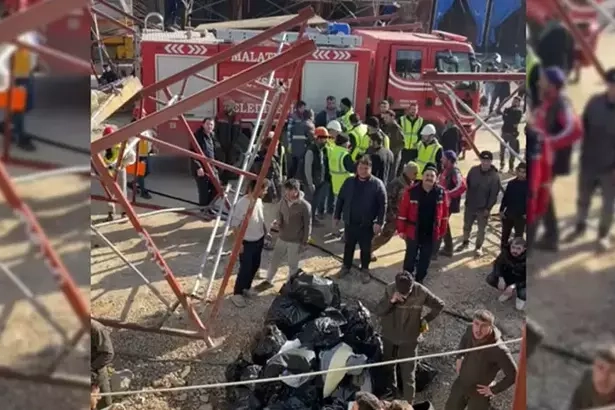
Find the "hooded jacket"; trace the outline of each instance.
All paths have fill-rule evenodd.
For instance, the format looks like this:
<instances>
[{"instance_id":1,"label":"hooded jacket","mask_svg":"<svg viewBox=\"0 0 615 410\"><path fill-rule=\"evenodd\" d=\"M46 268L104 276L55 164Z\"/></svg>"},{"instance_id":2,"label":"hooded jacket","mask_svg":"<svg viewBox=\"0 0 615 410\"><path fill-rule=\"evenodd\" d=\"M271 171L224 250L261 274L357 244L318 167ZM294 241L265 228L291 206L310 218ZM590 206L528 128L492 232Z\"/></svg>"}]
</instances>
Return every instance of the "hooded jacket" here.
<instances>
[{"instance_id":1,"label":"hooded jacket","mask_svg":"<svg viewBox=\"0 0 615 410\"><path fill-rule=\"evenodd\" d=\"M525 250L520 256L513 256L510 251L510 245L506 245L494 262L494 268L498 275L507 278L514 279L514 282L521 285L526 283L526 254Z\"/></svg>"},{"instance_id":2,"label":"hooded jacket","mask_svg":"<svg viewBox=\"0 0 615 410\"><path fill-rule=\"evenodd\" d=\"M488 171L482 171L480 164L471 168L467 175L466 182L467 187L465 203L465 207L471 211L475 211L490 210L496 203L500 188L500 178L497 170L493 165Z\"/></svg>"},{"instance_id":3,"label":"hooded jacket","mask_svg":"<svg viewBox=\"0 0 615 410\"><path fill-rule=\"evenodd\" d=\"M290 202L284 198L280 202L277 215L277 219L279 226L279 239L286 242L307 244L311 234L312 225L311 212L311 206L308 201L304 199L304 193L300 191L300 196L296 201Z\"/></svg>"},{"instance_id":4,"label":"hooded jacket","mask_svg":"<svg viewBox=\"0 0 615 410\"><path fill-rule=\"evenodd\" d=\"M375 313L381 318L382 334L383 338L395 345L410 344L416 344L420 333L422 320L430 322L438 316L444 307L444 302L424 286L417 282L413 282L410 292L405 300L391 305L390 301L396 290L395 282L390 284L385 288L385 294L377 305ZM423 316L423 307L428 307L431 311Z\"/></svg>"},{"instance_id":5,"label":"hooded jacket","mask_svg":"<svg viewBox=\"0 0 615 410\"><path fill-rule=\"evenodd\" d=\"M499 371L504 372L504 377L498 382L491 386L491 391L495 394L499 394L514 385L516 378L517 370L517 366L507 346L503 344L500 344L495 346L470 352L462 356L462 363L456 383L458 383L465 389L474 393L477 385L482 385L489 386L495 379ZM469 325L460 342L458 349L460 350L501 342L501 332L494 325L492 334L483 340L478 341L473 338L472 325Z\"/></svg>"}]
</instances>

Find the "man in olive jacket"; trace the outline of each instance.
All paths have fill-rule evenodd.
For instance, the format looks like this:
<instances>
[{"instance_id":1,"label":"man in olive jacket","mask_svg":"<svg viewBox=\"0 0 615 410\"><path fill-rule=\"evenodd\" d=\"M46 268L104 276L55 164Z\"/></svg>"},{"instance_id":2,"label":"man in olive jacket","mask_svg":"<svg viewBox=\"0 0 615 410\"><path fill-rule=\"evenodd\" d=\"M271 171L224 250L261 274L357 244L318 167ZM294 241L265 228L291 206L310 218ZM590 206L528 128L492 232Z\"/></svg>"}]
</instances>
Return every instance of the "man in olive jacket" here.
<instances>
[{"instance_id":1,"label":"man in olive jacket","mask_svg":"<svg viewBox=\"0 0 615 410\"><path fill-rule=\"evenodd\" d=\"M397 274L394 282L387 286L383 297L376 308L376 313L381 319L384 352L383 361L391 360L416 356L419 337L428 328L427 323L432 322L440 313L444 306L444 302L430 291L426 287L415 281L413 275L406 270ZM416 361L410 361L399 364L397 369L393 366L389 367L387 373L387 384L393 384L393 390L401 389L404 399L412 404L415 394L415 377ZM429 308L430 312L423 316L423 307Z\"/></svg>"},{"instance_id":2,"label":"man in olive jacket","mask_svg":"<svg viewBox=\"0 0 615 410\"><path fill-rule=\"evenodd\" d=\"M472 324L469 325L460 342L458 349L462 350L491 344L500 343L491 347L466 353L457 358L456 367L458 377L454 382L444 410L489 410L491 398L511 387L515 382L517 371L517 366L507 346L501 343L501 333L495 326L495 316L487 310L479 310L474 315ZM504 373L504 378L494 383L496 376L500 370Z\"/></svg>"}]
</instances>

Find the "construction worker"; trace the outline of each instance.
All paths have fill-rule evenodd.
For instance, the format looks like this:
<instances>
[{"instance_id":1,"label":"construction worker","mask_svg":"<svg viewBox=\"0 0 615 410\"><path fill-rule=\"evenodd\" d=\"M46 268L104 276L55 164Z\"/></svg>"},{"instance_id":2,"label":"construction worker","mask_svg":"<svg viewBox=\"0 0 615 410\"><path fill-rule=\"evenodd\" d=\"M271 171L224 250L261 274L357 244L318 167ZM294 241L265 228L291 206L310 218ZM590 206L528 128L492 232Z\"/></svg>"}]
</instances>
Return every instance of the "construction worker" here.
<instances>
[{"instance_id":1,"label":"construction worker","mask_svg":"<svg viewBox=\"0 0 615 410\"><path fill-rule=\"evenodd\" d=\"M573 241L585 233L588 216L592 198L596 188L600 188L602 199L602 210L600 217L598 232L598 250L603 251L610 249L611 245L609 234L612 225L615 203L615 144L605 144L606 141L615 141L615 130L613 117L615 110L615 68L609 70L606 75L607 91L592 97L585 107L582 118L584 126L584 136L581 144L580 171L579 175L576 226L575 231L565 240Z\"/></svg>"},{"instance_id":2,"label":"construction worker","mask_svg":"<svg viewBox=\"0 0 615 410\"><path fill-rule=\"evenodd\" d=\"M403 167L404 164L413 159L414 151L419 141L419 136L425 124L424 118L418 115L418 104L412 101L405 111L405 115L400 118L400 126L402 130L404 138L404 144L401 153L401 158L399 166ZM422 171L420 163L419 165L419 173Z\"/></svg>"},{"instance_id":3,"label":"construction worker","mask_svg":"<svg viewBox=\"0 0 615 410\"><path fill-rule=\"evenodd\" d=\"M121 143L117 144L111 148L105 150L102 154L103 161L112 175L117 174L117 179L116 181L123 195L127 197L127 176L126 167L135 164L137 159L136 154L136 147L137 142L132 139L125 144L123 156L121 159L119 157L122 145ZM116 212L116 204L112 201L108 202L109 211L106 220L111 221L113 220ZM106 136L116 131L116 127L112 126L106 126L103 130L102 136ZM126 217L126 212L124 208L121 214L121 218ZM114 199L118 198L110 198Z\"/></svg>"},{"instance_id":4,"label":"construction worker","mask_svg":"<svg viewBox=\"0 0 615 410\"><path fill-rule=\"evenodd\" d=\"M474 222L477 222L478 229L475 246L475 257L481 257L483 254L482 247L484 243L485 235L491 209L495 206L500 189L500 178L497 169L492 165L493 155L491 151L482 151L479 155L481 164L471 168L466 178L467 189L465 199L464 209L463 240L456 250L456 252L461 252L467 249L470 243L469 239Z\"/></svg>"},{"instance_id":5,"label":"construction worker","mask_svg":"<svg viewBox=\"0 0 615 410\"><path fill-rule=\"evenodd\" d=\"M328 167L329 162L328 160L330 149L331 148L336 146L336 142L337 136L342 133L342 127L338 120L331 120L327 125L327 130L329 134L329 137L326 142L325 149L325 161ZM323 206L323 214L333 215L334 211L335 201L335 195L333 191L331 179L331 174L328 170L325 177L327 181L329 191L324 205Z\"/></svg>"},{"instance_id":6,"label":"construction worker","mask_svg":"<svg viewBox=\"0 0 615 410\"><path fill-rule=\"evenodd\" d=\"M372 242L372 251L371 262L378 260L374 252L390 241L396 233L396 225L398 214L399 204L405 190L415 182L418 171L418 165L411 161L404 166L402 174L396 177L386 186L387 196L387 209L385 219L385 223L383 228L381 234L375 237Z\"/></svg>"},{"instance_id":7,"label":"construction worker","mask_svg":"<svg viewBox=\"0 0 615 410\"><path fill-rule=\"evenodd\" d=\"M373 237L380 234L383 225L386 212L386 193L384 183L371 174L372 163L368 155L363 155L357 163L356 177L346 178L338 194L333 221L336 229L343 217L344 225L345 242L342 268L339 274L340 278L350 273L357 243L360 249L361 269L361 282L368 283L371 279L369 265L371 261L371 246Z\"/></svg>"},{"instance_id":8,"label":"construction worker","mask_svg":"<svg viewBox=\"0 0 615 410\"><path fill-rule=\"evenodd\" d=\"M329 165L327 161L326 146L329 136L327 129L323 127L316 127L315 134L316 139L311 143L306 152L304 160L304 168L303 172L305 188L306 199L310 202L312 211L313 225L317 227L323 225L317 218L319 212L324 210L326 199L330 189L326 176L329 172ZM319 216L324 217L324 211Z\"/></svg>"},{"instance_id":9,"label":"construction worker","mask_svg":"<svg viewBox=\"0 0 615 410\"><path fill-rule=\"evenodd\" d=\"M507 346L501 342L501 332L495 325L495 316L487 310L479 310L474 314L472 323L463 335L459 345L460 350L467 349L481 345L494 345L491 347L459 355L456 361L456 371L458 375L451 388L444 410L489 410L491 406L491 398L501 393L514 385L517 373L517 366ZM495 378L501 370L505 377L495 383Z\"/></svg>"},{"instance_id":10,"label":"construction worker","mask_svg":"<svg viewBox=\"0 0 615 410\"><path fill-rule=\"evenodd\" d=\"M380 318L382 328L383 348L383 361L387 361L412 357L416 357L419 340L423 330L428 328L429 324L442 312L445 302L424 286L416 281L410 272L402 271L395 276L394 282L388 284L375 312ZM415 397L415 379L416 361L410 361L387 367L387 385L393 380L392 392L396 397L398 390L405 400L412 404ZM429 313L424 314L424 308L429 309ZM401 379L397 379L398 373Z\"/></svg>"},{"instance_id":11,"label":"construction worker","mask_svg":"<svg viewBox=\"0 0 615 410\"><path fill-rule=\"evenodd\" d=\"M611 343L610 345L600 348L594 358L592 368L587 370L582 377L574 393L568 410L579 410L610 407L615 404L615 344Z\"/></svg>"},{"instance_id":12,"label":"construction worker","mask_svg":"<svg viewBox=\"0 0 615 410\"><path fill-rule=\"evenodd\" d=\"M11 113L13 140L19 148L29 152L35 151L36 147L33 143L30 134L28 134L25 128L25 115L33 109L34 95L34 73L38 60L37 54L23 48L18 48L13 55L12 60L13 75L15 86L24 88L26 93L26 101L24 110L15 111ZM28 34L30 41L36 43L41 41L37 33L33 33Z\"/></svg>"},{"instance_id":13,"label":"construction worker","mask_svg":"<svg viewBox=\"0 0 615 410\"><path fill-rule=\"evenodd\" d=\"M337 120L339 121L343 128L343 132L348 132L352 127L352 123L349 117L355 113L353 107L352 101L348 98L341 98L340 105L340 116Z\"/></svg>"},{"instance_id":14,"label":"construction worker","mask_svg":"<svg viewBox=\"0 0 615 410\"><path fill-rule=\"evenodd\" d=\"M520 153L519 133L518 128L523 116L523 112L521 108L521 99L519 96L515 96L510 107L505 108L503 112L499 112L502 116L503 124L501 129L501 133L502 138L516 153ZM505 158L508 150L503 143L501 144L500 151L500 170L504 173ZM509 152L508 170L509 174L514 172L515 156Z\"/></svg>"},{"instance_id":15,"label":"construction worker","mask_svg":"<svg viewBox=\"0 0 615 410\"><path fill-rule=\"evenodd\" d=\"M336 145L327 149L329 171L331 178L332 191L334 198L337 198L344 183L348 178L352 177L355 170L355 166L348 149L349 145L348 137L343 134L338 134L335 141Z\"/></svg>"},{"instance_id":16,"label":"construction worker","mask_svg":"<svg viewBox=\"0 0 615 410\"><path fill-rule=\"evenodd\" d=\"M380 134L383 140L383 147L390 150L390 139L388 135L381 130L381 126L380 121L378 117L372 116L367 119L365 123L367 127L369 135Z\"/></svg>"},{"instance_id":17,"label":"construction worker","mask_svg":"<svg viewBox=\"0 0 615 410\"><path fill-rule=\"evenodd\" d=\"M436 129L434 125L430 124L426 124L421 131L421 139L415 146L416 157L412 159L419 165L419 173L417 178L421 179L422 172L427 163L435 164L439 174L441 170L441 160L443 151L442 147L436 138Z\"/></svg>"},{"instance_id":18,"label":"construction worker","mask_svg":"<svg viewBox=\"0 0 615 410\"><path fill-rule=\"evenodd\" d=\"M580 120L574 111L571 103L564 93L566 81L566 76L560 68L554 67L549 67L541 70L539 82L541 104L533 111L532 128L536 130L542 138L548 141L553 153L548 155L552 158L552 182L557 176L568 175L571 171L571 157L573 144L582 137L583 132ZM536 248L548 251L557 251L559 247L559 231L554 202L550 199L547 210L542 219L544 227L544 233L542 238L533 244Z\"/></svg>"},{"instance_id":19,"label":"construction worker","mask_svg":"<svg viewBox=\"0 0 615 410\"><path fill-rule=\"evenodd\" d=\"M461 172L457 166L457 156L455 152L451 150L446 150L442 157L442 172L439 178L439 185L445 189L447 193L449 201L448 212L449 210L447 229L443 239L444 246L439 253L447 257L452 257L453 253L453 242L452 233L450 227L450 219L453 214L458 214L460 210L461 197L466 192L467 188L465 180ZM441 248L438 243L436 248Z\"/></svg>"},{"instance_id":20,"label":"construction worker","mask_svg":"<svg viewBox=\"0 0 615 410\"><path fill-rule=\"evenodd\" d=\"M356 114L350 114L349 119L351 124L351 128L347 130L346 134L349 136L350 142L351 157L355 161L366 152L370 144L370 139L368 133L368 126L362 123L360 117Z\"/></svg>"},{"instance_id":21,"label":"construction worker","mask_svg":"<svg viewBox=\"0 0 615 410\"><path fill-rule=\"evenodd\" d=\"M448 197L445 189L437 184L437 169L435 164L428 164L423 173L423 178L420 182L408 187L401 198L396 226L398 234L406 243L405 257L403 263L404 270L414 274L417 282L422 283L427 275L435 245L443 238L446 232L448 223Z\"/></svg>"}]
</instances>

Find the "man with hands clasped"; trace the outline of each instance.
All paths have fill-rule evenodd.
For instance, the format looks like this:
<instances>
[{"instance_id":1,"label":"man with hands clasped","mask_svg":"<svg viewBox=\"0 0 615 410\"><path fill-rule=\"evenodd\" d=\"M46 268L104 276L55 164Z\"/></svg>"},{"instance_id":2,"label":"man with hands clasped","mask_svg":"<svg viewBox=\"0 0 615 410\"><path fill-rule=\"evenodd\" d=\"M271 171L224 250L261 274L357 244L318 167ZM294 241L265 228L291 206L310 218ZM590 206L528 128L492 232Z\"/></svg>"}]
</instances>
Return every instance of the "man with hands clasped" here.
<instances>
[{"instance_id":1,"label":"man with hands clasped","mask_svg":"<svg viewBox=\"0 0 615 410\"><path fill-rule=\"evenodd\" d=\"M333 220L334 230L338 228L341 219L344 218L345 242L342 268L339 275L341 277L346 276L351 270L355 250L358 243L360 249L361 269L361 279L363 283L368 283L371 278L369 270L369 266L371 259L371 246L373 237L380 234L384 222L387 205L387 196L385 187L383 182L371 174L372 164L369 155L364 155L358 160L356 168L356 175L344 181L337 198Z\"/></svg>"},{"instance_id":2,"label":"man with hands clasped","mask_svg":"<svg viewBox=\"0 0 615 410\"><path fill-rule=\"evenodd\" d=\"M480 310L474 313L473 324L469 325L460 342L458 349L462 350L487 345L494 346L461 354L456 361L456 369L458 376L454 382L444 410L489 410L491 398L514 385L517 372L517 366L507 346L502 343L500 330L495 327L495 316L487 310ZM495 379L499 371L504 372L504 377L496 383Z\"/></svg>"}]
</instances>

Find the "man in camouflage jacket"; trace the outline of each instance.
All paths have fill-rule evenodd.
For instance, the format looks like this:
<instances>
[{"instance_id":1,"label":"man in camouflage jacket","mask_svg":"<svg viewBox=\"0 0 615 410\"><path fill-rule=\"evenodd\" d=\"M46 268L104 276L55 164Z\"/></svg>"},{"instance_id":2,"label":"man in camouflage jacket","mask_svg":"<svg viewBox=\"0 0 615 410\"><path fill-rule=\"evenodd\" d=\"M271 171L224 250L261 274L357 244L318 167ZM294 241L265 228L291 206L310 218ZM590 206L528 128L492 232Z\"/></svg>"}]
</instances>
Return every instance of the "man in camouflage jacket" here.
<instances>
[{"instance_id":1,"label":"man in camouflage jacket","mask_svg":"<svg viewBox=\"0 0 615 410\"><path fill-rule=\"evenodd\" d=\"M399 204L402 195L406 188L415 182L418 171L418 164L411 161L404 166L402 174L391 181L387 186L387 208L384 227L379 235L374 237L372 241L372 261L378 260L374 253L375 251L390 241L395 234L396 230L396 222Z\"/></svg>"}]
</instances>

